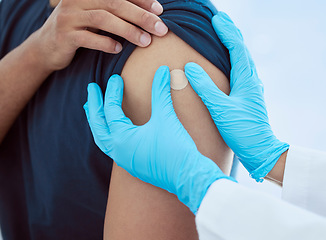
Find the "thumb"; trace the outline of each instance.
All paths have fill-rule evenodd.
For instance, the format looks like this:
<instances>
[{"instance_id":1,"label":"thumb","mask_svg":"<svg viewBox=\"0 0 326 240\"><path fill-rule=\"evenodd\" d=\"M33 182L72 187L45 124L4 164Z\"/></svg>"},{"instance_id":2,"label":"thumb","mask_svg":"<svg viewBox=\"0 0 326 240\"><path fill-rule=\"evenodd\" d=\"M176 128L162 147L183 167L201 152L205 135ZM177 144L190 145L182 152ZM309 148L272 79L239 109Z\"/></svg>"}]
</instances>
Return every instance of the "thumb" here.
<instances>
[{"instance_id":1,"label":"thumb","mask_svg":"<svg viewBox=\"0 0 326 240\"><path fill-rule=\"evenodd\" d=\"M108 82L106 91L105 96L104 110L106 119L111 131L114 131L115 128L119 128L122 124L129 124L133 125L130 119L126 117L121 107L122 102L123 98L123 86L124 88L123 79L118 75L114 75L112 76L111 76Z\"/></svg>"},{"instance_id":2,"label":"thumb","mask_svg":"<svg viewBox=\"0 0 326 240\"><path fill-rule=\"evenodd\" d=\"M212 115L211 111L215 108L217 104L224 100L228 98L228 96L217 87L212 80L208 75L198 64L194 63L187 63L185 67L185 73L187 78L195 92L197 93L204 103Z\"/></svg>"},{"instance_id":3,"label":"thumb","mask_svg":"<svg viewBox=\"0 0 326 240\"><path fill-rule=\"evenodd\" d=\"M166 66L163 66L159 67L155 74L153 81L152 88L152 116L154 116L162 111L164 107L171 107L172 111L173 109L170 90L170 75L169 68Z\"/></svg>"},{"instance_id":4,"label":"thumb","mask_svg":"<svg viewBox=\"0 0 326 240\"><path fill-rule=\"evenodd\" d=\"M107 147L106 149L105 145L106 140L108 140L110 131L105 119L104 111L103 106L103 99L101 90L99 86L95 83L90 83L88 86L88 100L84 107L84 108L88 122L96 144L102 151L108 154Z\"/></svg>"}]
</instances>

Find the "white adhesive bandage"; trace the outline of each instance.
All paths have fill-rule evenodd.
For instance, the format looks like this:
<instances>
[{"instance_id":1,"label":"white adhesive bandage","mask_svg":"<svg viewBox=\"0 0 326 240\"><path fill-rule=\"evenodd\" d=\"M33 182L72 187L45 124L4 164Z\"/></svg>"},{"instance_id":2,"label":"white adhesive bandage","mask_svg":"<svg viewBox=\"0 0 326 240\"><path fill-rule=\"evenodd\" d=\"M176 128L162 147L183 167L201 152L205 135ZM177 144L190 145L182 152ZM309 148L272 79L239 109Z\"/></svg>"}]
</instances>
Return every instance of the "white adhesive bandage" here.
<instances>
[{"instance_id":1,"label":"white adhesive bandage","mask_svg":"<svg viewBox=\"0 0 326 240\"><path fill-rule=\"evenodd\" d=\"M181 90L185 88L188 84L188 81L185 74L183 70L177 69L175 69L170 72L171 78L171 88L174 90Z\"/></svg>"}]
</instances>

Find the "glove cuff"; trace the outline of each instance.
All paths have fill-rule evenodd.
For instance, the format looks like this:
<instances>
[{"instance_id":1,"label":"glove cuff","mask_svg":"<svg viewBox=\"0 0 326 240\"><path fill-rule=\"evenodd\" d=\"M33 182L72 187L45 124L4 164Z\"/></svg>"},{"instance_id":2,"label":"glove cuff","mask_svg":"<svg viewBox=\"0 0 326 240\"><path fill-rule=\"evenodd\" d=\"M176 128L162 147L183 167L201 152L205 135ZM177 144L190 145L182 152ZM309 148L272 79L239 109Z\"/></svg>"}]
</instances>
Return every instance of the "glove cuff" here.
<instances>
[{"instance_id":1,"label":"glove cuff","mask_svg":"<svg viewBox=\"0 0 326 240\"><path fill-rule=\"evenodd\" d=\"M265 152L264 155L269 157L257 168L254 171L250 172L250 176L258 182L263 182L264 178L273 168L279 159L282 154L289 149L290 145L284 142L282 142L278 140L276 140L272 147Z\"/></svg>"},{"instance_id":2,"label":"glove cuff","mask_svg":"<svg viewBox=\"0 0 326 240\"><path fill-rule=\"evenodd\" d=\"M198 152L198 155L192 159L188 159L189 163L193 166L190 168L183 168L188 170L186 172L184 171L180 173L176 186L176 194L180 201L183 203L196 215L199 207L208 189L216 180L223 179L228 179L236 182L236 180L224 174L216 164L210 159L204 156Z\"/></svg>"}]
</instances>

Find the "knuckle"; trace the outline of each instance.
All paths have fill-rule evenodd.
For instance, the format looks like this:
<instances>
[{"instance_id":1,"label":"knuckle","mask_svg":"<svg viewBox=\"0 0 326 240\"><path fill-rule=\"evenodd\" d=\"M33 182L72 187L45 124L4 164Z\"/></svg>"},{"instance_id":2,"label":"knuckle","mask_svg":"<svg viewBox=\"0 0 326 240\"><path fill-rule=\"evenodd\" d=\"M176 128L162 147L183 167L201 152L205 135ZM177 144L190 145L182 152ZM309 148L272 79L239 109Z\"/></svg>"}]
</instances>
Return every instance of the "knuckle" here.
<instances>
[{"instance_id":1,"label":"knuckle","mask_svg":"<svg viewBox=\"0 0 326 240\"><path fill-rule=\"evenodd\" d=\"M124 38L130 41L135 40L132 42L136 42L135 41L139 35L139 33L137 29L135 28L137 27L131 26L127 28L124 35Z\"/></svg>"},{"instance_id":2,"label":"knuckle","mask_svg":"<svg viewBox=\"0 0 326 240\"><path fill-rule=\"evenodd\" d=\"M150 9L151 5L152 5L153 1L143 0L135 0L133 1L136 5L145 7L149 9Z\"/></svg>"},{"instance_id":3,"label":"knuckle","mask_svg":"<svg viewBox=\"0 0 326 240\"><path fill-rule=\"evenodd\" d=\"M49 28L48 34L51 34L53 39L57 42L61 42L65 40L66 36L69 32L69 26L66 24L70 22L70 17L67 11L61 11L54 16L51 21L52 21Z\"/></svg>"},{"instance_id":4,"label":"knuckle","mask_svg":"<svg viewBox=\"0 0 326 240\"><path fill-rule=\"evenodd\" d=\"M140 17L140 24L143 26L148 26L154 22L154 18L152 14L146 11L143 11L143 12Z\"/></svg>"},{"instance_id":5,"label":"knuckle","mask_svg":"<svg viewBox=\"0 0 326 240\"><path fill-rule=\"evenodd\" d=\"M108 8L111 10L117 10L121 7L122 1L120 0L110 0L108 3Z\"/></svg>"},{"instance_id":6,"label":"knuckle","mask_svg":"<svg viewBox=\"0 0 326 240\"><path fill-rule=\"evenodd\" d=\"M67 24L70 20L70 16L68 12L66 11L60 11L57 15L55 19L57 26L66 26Z\"/></svg>"},{"instance_id":7,"label":"knuckle","mask_svg":"<svg viewBox=\"0 0 326 240\"><path fill-rule=\"evenodd\" d=\"M103 12L99 11L88 11L87 14L88 22L93 26L95 25L96 26L102 23L104 20Z\"/></svg>"}]
</instances>

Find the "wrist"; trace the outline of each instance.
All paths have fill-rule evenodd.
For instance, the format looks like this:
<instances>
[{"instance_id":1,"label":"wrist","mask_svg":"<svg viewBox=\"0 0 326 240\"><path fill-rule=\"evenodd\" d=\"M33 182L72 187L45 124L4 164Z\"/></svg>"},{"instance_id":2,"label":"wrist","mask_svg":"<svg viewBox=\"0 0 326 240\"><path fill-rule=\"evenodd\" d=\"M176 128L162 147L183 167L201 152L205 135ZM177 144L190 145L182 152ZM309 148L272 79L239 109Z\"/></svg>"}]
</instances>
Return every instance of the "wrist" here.
<instances>
[{"instance_id":1,"label":"wrist","mask_svg":"<svg viewBox=\"0 0 326 240\"><path fill-rule=\"evenodd\" d=\"M282 154L289 149L289 144L279 141L274 135L272 141L266 141L266 146L263 150L262 147L259 152L258 150L256 155L251 156L251 158L244 161L247 167L246 167L249 172L251 177L255 179L258 182L262 182L264 178L268 175L275 165L279 159Z\"/></svg>"},{"instance_id":2,"label":"wrist","mask_svg":"<svg viewBox=\"0 0 326 240\"><path fill-rule=\"evenodd\" d=\"M287 155L288 154L288 150L286 150L279 158L275 165L265 178L276 183L282 186L283 182L285 168Z\"/></svg>"},{"instance_id":3,"label":"wrist","mask_svg":"<svg viewBox=\"0 0 326 240\"><path fill-rule=\"evenodd\" d=\"M37 32L34 33L24 42L19 46L21 47L23 60L26 59L26 63L33 69L44 75L48 76L50 74L56 70L47 62L48 58L46 53L41 50L43 49L38 41L37 30Z\"/></svg>"},{"instance_id":4,"label":"wrist","mask_svg":"<svg viewBox=\"0 0 326 240\"><path fill-rule=\"evenodd\" d=\"M181 171L178 181L176 185L176 194L181 202L183 202L195 215L207 191L213 182L219 179L225 178L230 180L235 181L233 178L226 176L214 162L210 159L204 156L198 152L193 158L186 160L190 167L185 171Z\"/></svg>"}]
</instances>

